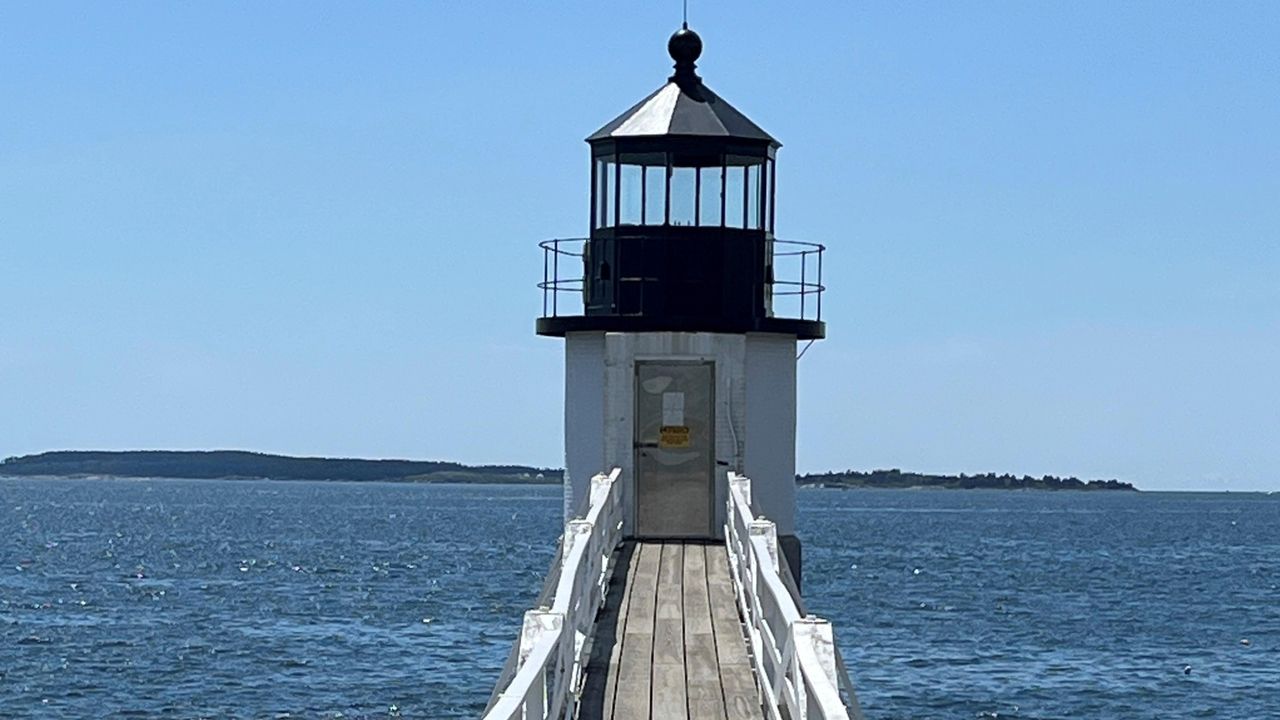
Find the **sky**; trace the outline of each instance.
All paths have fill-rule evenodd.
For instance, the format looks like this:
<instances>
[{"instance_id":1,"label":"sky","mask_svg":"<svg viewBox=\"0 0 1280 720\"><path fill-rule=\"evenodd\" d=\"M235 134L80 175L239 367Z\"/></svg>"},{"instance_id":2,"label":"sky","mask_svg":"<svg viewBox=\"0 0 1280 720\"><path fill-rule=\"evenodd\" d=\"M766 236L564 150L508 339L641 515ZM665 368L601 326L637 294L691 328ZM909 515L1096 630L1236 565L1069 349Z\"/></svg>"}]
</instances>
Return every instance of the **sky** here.
<instances>
[{"instance_id":1,"label":"sky","mask_svg":"<svg viewBox=\"0 0 1280 720\"><path fill-rule=\"evenodd\" d=\"M541 239L586 234L589 162L584 137L662 84L671 70L664 43L680 21L680 3L500 2L2 3L0 15L0 457L57 449L247 449L279 453L561 465L564 345L532 332L540 307ZM799 363L798 470L889 468L1119 478L1149 489L1280 490L1280 13L1274 2L691 3L689 20L706 44L699 68L707 84L779 139L777 235L825 244L827 335Z\"/></svg>"}]
</instances>

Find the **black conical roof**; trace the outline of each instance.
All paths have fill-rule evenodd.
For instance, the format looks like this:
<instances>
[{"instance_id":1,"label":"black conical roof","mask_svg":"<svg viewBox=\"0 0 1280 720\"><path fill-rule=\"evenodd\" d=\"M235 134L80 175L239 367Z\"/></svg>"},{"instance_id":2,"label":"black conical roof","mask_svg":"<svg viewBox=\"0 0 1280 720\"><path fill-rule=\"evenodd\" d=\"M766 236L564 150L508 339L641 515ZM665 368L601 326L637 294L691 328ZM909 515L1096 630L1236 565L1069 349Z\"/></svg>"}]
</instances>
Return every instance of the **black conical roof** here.
<instances>
[{"instance_id":1,"label":"black conical roof","mask_svg":"<svg viewBox=\"0 0 1280 720\"><path fill-rule=\"evenodd\" d=\"M666 84L588 137L588 142L624 137L683 136L698 136L759 141L780 145L775 139L735 108L706 87L694 71L696 60L701 51L701 42L696 33L685 28L673 35L668 46L677 70Z\"/></svg>"}]
</instances>

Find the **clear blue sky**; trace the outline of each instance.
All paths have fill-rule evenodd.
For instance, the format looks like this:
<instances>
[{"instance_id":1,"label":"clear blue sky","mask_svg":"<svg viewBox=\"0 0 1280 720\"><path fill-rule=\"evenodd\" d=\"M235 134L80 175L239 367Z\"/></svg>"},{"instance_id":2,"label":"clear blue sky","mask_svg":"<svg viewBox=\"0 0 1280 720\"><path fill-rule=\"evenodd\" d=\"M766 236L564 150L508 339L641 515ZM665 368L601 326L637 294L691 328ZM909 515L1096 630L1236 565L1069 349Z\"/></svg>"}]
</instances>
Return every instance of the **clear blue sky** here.
<instances>
[{"instance_id":1,"label":"clear blue sky","mask_svg":"<svg viewBox=\"0 0 1280 720\"><path fill-rule=\"evenodd\" d=\"M562 343L533 335L541 267L537 240L586 232L587 134L663 83L670 69L664 43L680 17L677 3L3 3L0 18L0 456L66 448L242 448L286 453L561 464ZM806 471L848 467L1120 477L1150 489L1280 489L1280 2L741 3L693 1L690 20L707 44L700 67L707 83L780 139L778 234L827 244L829 336L801 360L799 468Z\"/></svg>"}]
</instances>

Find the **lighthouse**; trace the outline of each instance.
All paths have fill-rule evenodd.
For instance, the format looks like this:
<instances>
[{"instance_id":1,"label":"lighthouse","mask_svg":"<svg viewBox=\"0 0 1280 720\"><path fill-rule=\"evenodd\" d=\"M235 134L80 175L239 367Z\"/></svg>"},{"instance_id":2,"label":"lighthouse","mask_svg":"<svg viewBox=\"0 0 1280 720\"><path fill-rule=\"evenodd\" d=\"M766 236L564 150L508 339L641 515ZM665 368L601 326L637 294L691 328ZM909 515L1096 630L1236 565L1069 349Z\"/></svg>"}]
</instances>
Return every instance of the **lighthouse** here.
<instances>
[{"instance_id":1,"label":"lighthouse","mask_svg":"<svg viewBox=\"0 0 1280 720\"><path fill-rule=\"evenodd\" d=\"M705 85L696 68L704 43L686 24L667 43L675 69L664 85L586 138L591 153L589 236L544 241L543 311L535 326L539 335L563 338L565 347L565 514L571 516L589 493L592 476L607 468L621 468L624 536L638 539L723 540L728 473L735 472L752 478L752 511L776 522L780 547L794 573L800 572L800 544L795 533L796 358L802 343L822 339L822 245L776 238L777 154L781 143Z\"/></svg>"}]
</instances>

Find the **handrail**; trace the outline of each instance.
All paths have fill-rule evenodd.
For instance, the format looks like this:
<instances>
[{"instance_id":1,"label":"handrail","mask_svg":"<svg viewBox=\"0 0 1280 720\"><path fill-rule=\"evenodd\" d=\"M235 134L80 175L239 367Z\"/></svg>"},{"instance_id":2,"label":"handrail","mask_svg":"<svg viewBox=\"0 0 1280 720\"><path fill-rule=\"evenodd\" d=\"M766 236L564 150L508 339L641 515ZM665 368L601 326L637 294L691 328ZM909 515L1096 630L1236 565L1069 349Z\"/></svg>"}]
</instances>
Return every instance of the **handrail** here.
<instances>
[{"instance_id":1,"label":"handrail","mask_svg":"<svg viewBox=\"0 0 1280 720\"><path fill-rule=\"evenodd\" d=\"M831 624L823 619L803 614L782 576L785 559L779 555L776 524L763 518L754 518L751 509L751 480L730 472L725 533L735 594L745 624L755 672L768 717L774 720L863 720L842 662L838 661ZM840 689L847 689L850 701L847 706L841 697Z\"/></svg>"},{"instance_id":2,"label":"handrail","mask_svg":"<svg viewBox=\"0 0 1280 720\"><path fill-rule=\"evenodd\" d=\"M595 618L604 598L609 576L609 560L620 540L622 523L620 469L616 468L608 474L599 474L592 479L586 511L566 524L559 551L558 572L548 573L548 585L554 578L555 590L549 602L525 613L521 633L501 676L493 699L482 716L483 720L520 720L560 718L567 719L573 716Z\"/></svg>"}]
</instances>

